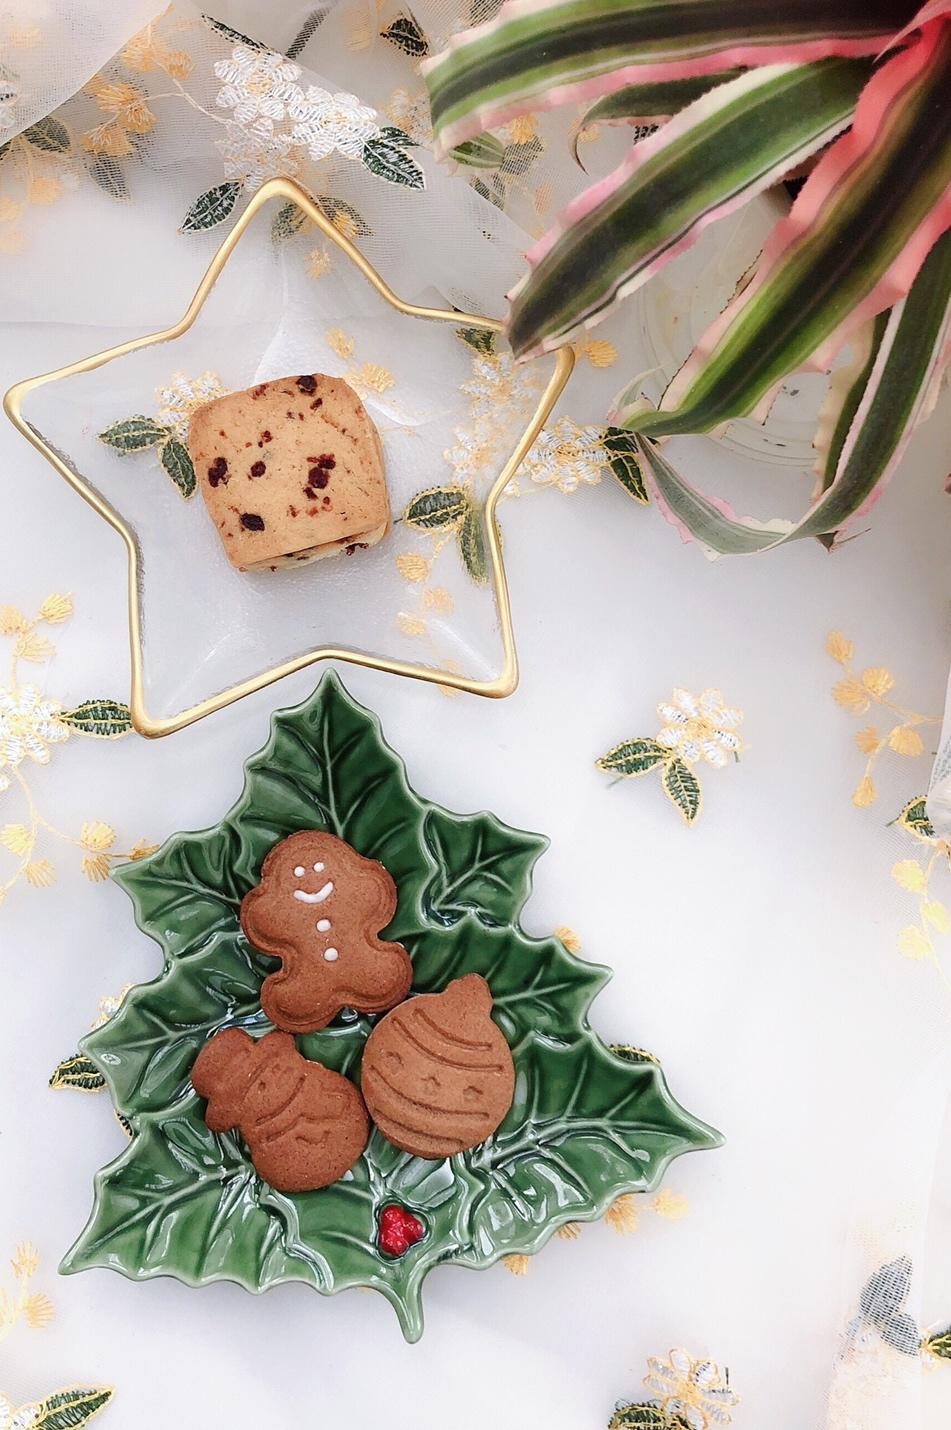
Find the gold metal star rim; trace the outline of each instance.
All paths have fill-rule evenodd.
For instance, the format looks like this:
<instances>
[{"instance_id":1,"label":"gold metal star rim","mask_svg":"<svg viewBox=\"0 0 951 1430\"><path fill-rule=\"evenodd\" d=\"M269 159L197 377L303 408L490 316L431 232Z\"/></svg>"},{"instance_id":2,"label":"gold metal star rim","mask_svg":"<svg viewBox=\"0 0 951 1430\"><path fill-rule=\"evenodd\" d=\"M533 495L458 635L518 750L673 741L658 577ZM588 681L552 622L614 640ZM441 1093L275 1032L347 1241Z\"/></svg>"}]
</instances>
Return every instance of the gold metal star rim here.
<instances>
[{"instance_id":1,"label":"gold metal star rim","mask_svg":"<svg viewBox=\"0 0 951 1430\"><path fill-rule=\"evenodd\" d=\"M555 353L555 367L527 426L487 495L484 511L491 583L497 606L503 651L503 669L489 680L474 680L449 670L391 659L342 646L320 646L271 668L169 717L160 718L150 715L146 706L139 581L140 554L132 528L45 440L23 416L22 407L31 392L46 384L90 371L137 350L176 339L191 328L238 242L263 206L277 197L294 203L358 269L386 303L405 316L500 332L500 321L462 312L420 306L401 299L354 244L338 230L300 186L288 178L275 178L261 186L218 249L181 320L168 329L136 338L48 373L18 382L5 395L2 406L15 426L101 518L120 534L125 544L128 562L128 618L132 674L130 704L133 725L140 734L153 738L172 734L279 680L322 660L336 660L498 699L510 695L518 685L518 664L504 559L495 514L499 498L531 448L571 375L575 356L569 346Z\"/></svg>"}]
</instances>

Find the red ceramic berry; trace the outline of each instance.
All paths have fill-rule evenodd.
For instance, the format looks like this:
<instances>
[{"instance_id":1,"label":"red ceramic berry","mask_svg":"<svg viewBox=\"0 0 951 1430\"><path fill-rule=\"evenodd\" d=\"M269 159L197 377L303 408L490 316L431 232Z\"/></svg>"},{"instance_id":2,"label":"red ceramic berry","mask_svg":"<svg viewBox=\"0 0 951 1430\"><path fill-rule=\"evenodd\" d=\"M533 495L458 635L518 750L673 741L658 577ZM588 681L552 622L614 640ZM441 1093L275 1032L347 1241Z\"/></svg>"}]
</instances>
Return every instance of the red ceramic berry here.
<instances>
[{"instance_id":1,"label":"red ceramic berry","mask_svg":"<svg viewBox=\"0 0 951 1430\"><path fill-rule=\"evenodd\" d=\"M379 1223L378 1247L382 1252L395 1257L401 1256L414 1244L421 1240L425 1233L424 1225L419 1219L398 1205L389 1205L382 1210Z\"/></svg>"}]
</instances>

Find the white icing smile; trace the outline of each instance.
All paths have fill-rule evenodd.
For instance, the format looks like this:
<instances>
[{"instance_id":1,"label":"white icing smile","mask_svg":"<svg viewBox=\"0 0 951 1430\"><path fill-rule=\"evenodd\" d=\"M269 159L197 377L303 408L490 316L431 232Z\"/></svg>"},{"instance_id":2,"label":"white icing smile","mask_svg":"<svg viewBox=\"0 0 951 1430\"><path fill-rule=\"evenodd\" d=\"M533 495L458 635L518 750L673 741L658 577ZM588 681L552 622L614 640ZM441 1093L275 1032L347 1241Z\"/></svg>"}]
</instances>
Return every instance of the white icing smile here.
<instances>
[{"instance_id":1,"label":"white icing smile","mask_svg":"<svg viewBox=\"0 0 951 1430\"><path fill-rule=\"evenodd\" d=\"M324 902L332 893L334 889L334 885L331 881L327 881L320 890L314 893L309 893L303 890L294 890L293 895L295 899L307 904L318 904Z\"/></svg>"}]
</instances>

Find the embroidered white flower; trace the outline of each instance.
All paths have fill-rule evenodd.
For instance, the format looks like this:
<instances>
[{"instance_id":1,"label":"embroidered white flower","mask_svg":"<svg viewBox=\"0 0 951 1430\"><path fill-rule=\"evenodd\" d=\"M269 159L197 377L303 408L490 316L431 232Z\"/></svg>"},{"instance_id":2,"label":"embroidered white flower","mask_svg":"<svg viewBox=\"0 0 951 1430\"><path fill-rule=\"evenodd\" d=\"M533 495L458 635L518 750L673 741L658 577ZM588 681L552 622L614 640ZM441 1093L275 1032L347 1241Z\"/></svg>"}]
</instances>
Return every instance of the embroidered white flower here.
<instances>
[{"instance_id":1,"label":"embroidered white flower","mask_svg":"<svg viewBox=\"0 0 951 1430\"><path fill-rule=\"evenodd\" d=\"M679 1417L690 1430L708 1430L712 1426L726 1426L732 1422L731 1410L739 1403L739 1398L729 1387L726 1376L714 1362L707 1360L695 1360L683 1349L673 1349L665 1360L652 1357L648 1359L648 1374L644 1380L645 1387L657 1394L665 1411L673 1418Z\"/></svg>"},{"instance_id":2,"label":"embroidered white flower","mask_svg":"<svg viewBox=\"0 0 951 1430\"><path fill-rule=\"evenodd\" d=\"M159 420L173 427L183 440L187 439L191 416L202 405L224 394L226 390L215 372L208 370L199 377L190 378L180 371L174 374L167 385L156 389L156 398L159 405L157 413Z\"/></svg>"},{"instance_id":3,"label":"embroidered white flower","mask_svg":"<svg viewBox=\"0 0 951 1430\"><path fill-rule=\"evenodd\" d=\"M297 122L292 131L293 140L306 146L312 159L319 160L335 151L353 158L360 158L365 142L379 131L376 112L361 103L357 96L344 92L333 93L311 84L304 92L297 86L288 98L287 113Z\"/></svg>"},{"instance_id":4,"label":"embroidered white flower","mask_svg":"<svg viewBox=\"0 0 951 1430\"><path fill-rule=\"evenodd\" d=\"M49 745L61 743L69 738L70 730L58 718L61 707L56 701L45 699L35 687L28 685L12 690L0 688L0 789L8 788L10 781L3 768L16 769L27 756L37 763L46 764L50 759Z\"/></svg>"},{"instance_id":5,"label":"embroidered white flower","mask_svg":"<svg viewBox=\"0 0 951 1430\"><path fill-rule=\"evenodd\" d=\"M742 711L724 705L720 690L709 689L697 696L684 689L675 689L670 703L658 704L658 713L666 723L657 734L658 743L677 752L685 762L692 763L702 759L714 767L724 767L730 755L738 755L744 746L735 728L744 720Z\"/></svg>"},{"instance_id":6,"label":"embroidered white flower","mask_svg":"<svg viewBox=\"0 0 951 1430\"><path fill-rule=\"evenodd\" d=\"M528 369L516 364L511 353L477 355L472 361L472 376L461 385L461 390L469 396L471 416L476 419L489 419L493 430L498 430L501 404L505 404L508 410L507 417L516 418L537 395L537 376Z\"/></svg>"},{"instance_id":7,"label":"embroidered white flower","mask_svg":"<svg viewBox=\"0 0 951 1430\"><path fill-rule=\"evenodd\" d=\"M582 484L598 484L609 459L603 446L600 429L592 426L580 427L567 416L561 416L551 428L544 429L526 459L525 472L535 484L549 486L556 486L564 493L574 492Z\"/></svg>"},{"instance_id":8,"label":"embroidered white flower","mask_svg":"<svg viewBox=\"0 0 951 1430\"><path fill-rule=\"evenodd\" d=\"M232 109L237 123L246 125L261 117L279 121L285 117L288 97L296 87L293 83L301 75L300 67L279 54L239 44L233 48L231 59L215 62L214 69L216 76L226 82L215 99L219 107Z\"/></svg>"},{"instance_id":9,"label":"embroidered white flower","mask_svg":"<svg viewBox=\"0 0 951 1430\"><path fill-rule=\"evenodd\" d=\"M223 156L226 178L240 180L247 192L255 192L265 180L279 175L292 177L299 172L300 161L292 139L286 135L275 134L273 122L270 118L258 118L251 126L229 125L226 138L216 143Z\"/></svg>"}]
</instances>

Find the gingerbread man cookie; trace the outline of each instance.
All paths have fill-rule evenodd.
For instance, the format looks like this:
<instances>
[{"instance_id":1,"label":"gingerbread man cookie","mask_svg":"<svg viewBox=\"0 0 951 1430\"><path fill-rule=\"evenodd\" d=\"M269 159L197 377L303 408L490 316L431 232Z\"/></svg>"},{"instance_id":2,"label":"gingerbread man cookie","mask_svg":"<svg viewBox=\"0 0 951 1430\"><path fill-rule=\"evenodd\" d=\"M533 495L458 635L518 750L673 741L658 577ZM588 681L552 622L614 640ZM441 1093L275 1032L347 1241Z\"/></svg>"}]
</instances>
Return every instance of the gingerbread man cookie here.
<instances>
[{"instance_id":1,"label":"gingerbread man cookie","mask_svg":"<svg viewBox=\"0 0 951 1430\"><path fill-rule=\"evenodd\" d=\"M372 1031L364 1049L360 1086L371 1116L381 1133L395 1146L418 1157L436 1159L450 1156L481 1143L497 1129L513 1103L515 1075L511 1051L502 1032L491 1019L492 996L487 983L480 975L470 974L452 981L443 992L415 997L388 1014Z\"/></svg>"},{"instance_id":2,"label":"gingerbread man cookie","mask_svg":"<svg viewBox=\"0 0 951 1430\"><path fill-rule=\"evenodd\" d=\"M374 1014L391 1008L407 996L412 980L412 962L401 944L381 941L377 934L393 917L398 903L395 882L381 863L363 857L341 839L322 831L299 831L276 845L264 860L260 883L246 895L241 904L241 925L249 941L262 952L282 960L282 969L264 979L260 999L266 1016L278 1027L297 1033L315 1031L325 1026L344 1006Z\"/></svg>"},{"instance_id":3,"label":"gingerbread man cookie","mask_svg":"<svg viewBox=\"0 0 951 1430\"><path fill-rule=\"evenodd\" d=\"M208 1099L205 1122L214 1133L237 1129L247 1143L255 1169L262 1179L281 1192L304 1192L327 1186L342 1177L361 1156L370 1135L366 1109L358 1089L343 1076L301 1056L290 1033L273 1031L256 1041L241 1029L231 1028L215 1034L202 1050L192 1069L192 1084L198 1094Z\"/></svg>"}]
</instances>

